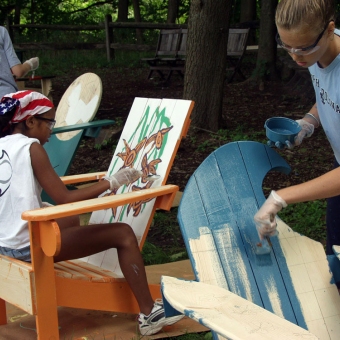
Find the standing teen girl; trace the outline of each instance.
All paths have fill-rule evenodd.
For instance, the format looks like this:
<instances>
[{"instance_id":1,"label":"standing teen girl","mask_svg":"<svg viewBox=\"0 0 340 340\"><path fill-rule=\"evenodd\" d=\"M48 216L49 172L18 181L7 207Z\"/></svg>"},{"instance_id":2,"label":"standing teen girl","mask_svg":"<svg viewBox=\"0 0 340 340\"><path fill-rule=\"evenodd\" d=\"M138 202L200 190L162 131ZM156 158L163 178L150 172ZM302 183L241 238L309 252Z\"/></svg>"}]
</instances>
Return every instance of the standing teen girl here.
<instances>
[{"instance_id":1,"label":"standing teen girl","mask_svg":"<svg viewBox=\"0 0 340 340\"><path fill-rule=\"evenodd\" d=\"M0 105L0 245L0 254L6 255L25 261L30 261L30 248L27 222L21 219L21 212L43 207L40 196L42 189L58 204L63 204L98 197L98 195L109 189L117 189L122 185L132 183L141 176L141 172L132 168L125 168L91 186L76 190L68 190L54 170L43 147L48 140L55 122L55 109L51 101L40 93L29 91L21 91L4 96L1 100ZM62 245L60 253L54 258L55 262L85 257L112 248L116 248L118 253L119 261L122 271L135 296L141 311L138 318L139 328L142 335L149 335L157 333L163 326L173 324L183 316L165 318L163 304L158 301L154 302L149 291L144 265L134 232L129 225L121 223L80 226L79 216L73 216L57 220L60 229Z\"/></svg>"},{"instance_id":2,"label":"standing teen girl","mask_svg":"<svg viewBox=\"0 0 340 340\"><path fill-rule=\"evenodd\" d=\"M276 221L270 217L275 215L288 204L327 198L327 240L326 251L327 255L333 255L332 245L340 245L340 170L339 166L340 158L340 89L339 85L340 73L340 31L335 28L335 9L333 0L281 0L277 6L275 19L278 31L277 40L278 44L289 53L293 60L300 66L309 69L315 91L316 103L304 117L298 121L302 128L301 132L296 140L294 145L299 145L305 137L310 137L316 127L322 126L333 150L335 158L334 170L302 184L289 187L276 191L272 191L269 197L254 217L260 236L270 235L276 230ZM333 267L333 272L339 289L340 287L340 277L336 277L336 271Z\"/></svg>"}]
</instances>

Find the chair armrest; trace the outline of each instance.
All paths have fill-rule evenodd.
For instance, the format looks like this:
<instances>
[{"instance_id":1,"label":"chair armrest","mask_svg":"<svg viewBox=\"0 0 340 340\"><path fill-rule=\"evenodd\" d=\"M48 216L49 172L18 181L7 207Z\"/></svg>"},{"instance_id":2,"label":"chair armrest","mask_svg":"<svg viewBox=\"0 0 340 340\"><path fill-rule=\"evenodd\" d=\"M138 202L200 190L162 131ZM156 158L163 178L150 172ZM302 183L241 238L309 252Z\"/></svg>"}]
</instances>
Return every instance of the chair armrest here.
<instances>
[{"instance_id":1,"label":"chair armrest","mask_svg":"<svg viewBox=\"0 0 340 340\"><path fill-rule=\"evenodd\" d=\"M137 191L119 194L119 195L108 196L82 201L59 205L52 207L26 211L22 213L22 219L29 221L47 221L63 217L86 213L99 210L108 209L119 206L152 198L160 197L158 207L162 209L169 209L177 191L179 190L179 187L175 185L164 185L164 186Z\"/></svg>"},{"instance_id":2,"label":"chair armrest","mask_svg":"<svg viewBox=\"0 0 340 340\"><path fill-rule=\"evenodd\" d=\"M76 175L64 176L60 177L64 184L72 184L98 180L105 176L107 172L96 172L92 173Z\"/></svg>"},{"instance_id":3,"label":"chair armrest","mask_svg":"<svg viewBox=\"0 0 340 340\"><path fill-rule=\"evenodd\" d=\"M32 81L46 79L52 79L56 77L57 76L51 75L53 76L37 76L31 77L33 76L27 77L15 78L16 81Z\"/></svg>"},{"instance_id":4,"label":"chair armrest","mask_svg":"<svg viewBox=\"0 0 340 340\"><path fill-rule=\"evenodd\" d=\"M52 134L56 134L61 133L84 129L87 130L95 129L101 127L113 124L116 123L112 120L99 120L97 121L93 121L85 123L71 125L67 126L57 127L52 130Z\"/></svg>"}]
</instances>

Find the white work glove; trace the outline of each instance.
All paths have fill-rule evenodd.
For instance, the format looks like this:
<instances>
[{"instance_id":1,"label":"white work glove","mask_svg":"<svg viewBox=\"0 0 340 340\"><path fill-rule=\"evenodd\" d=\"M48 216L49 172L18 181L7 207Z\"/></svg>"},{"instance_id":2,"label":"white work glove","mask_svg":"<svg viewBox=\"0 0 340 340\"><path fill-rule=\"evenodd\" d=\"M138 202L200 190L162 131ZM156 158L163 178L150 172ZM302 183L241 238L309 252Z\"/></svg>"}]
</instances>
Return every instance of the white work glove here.
<instances>
[{"instance_id":1,"label":"white work glove","mask_svg":"<svg viewBox=\"0 0 340 340\"><path fill-rule=\"evenodd\" d=\"M302 142L304 138L309 137L313 134L314 130L314 125L310 123L303 119L296 120L296 122L301 126L301 130L295 138L294 143L295 144L293 144L288 141L286 141L286 145L287 145L289 149L293 149L294 146L299 146Z\"/></svg>"},{"instance_id":2,"label":"white work glove","mask_svg":"<svg viewBox=\"0 0 340 340\"><path fill-rule=\"evenodd\" d=\"M126 184L132 183L141 177L142 177L143 173L142 171L134 169L135 168L123 168L113 175L111 176L105 176L102 178L110 182L110 190L118 189L119 188L123 185L128 185Z\"/></svg>"},{"instance_id":3,"label":"white work glove","mask_svg":"<svg viewBox=\"0 0 340 340\"><path fill-rule=\"evenodd\" d=\"M30 70L32 71L36 70L39 66L39 58L37 57L35 57L25 61L24 63L26 63L30 65Z\"/></svg>"},{"instance_id":4,"label":"white work glove","mask_svg":"<svg viewBox=\"0 0 340 340\"><path fill-rule=\"evenodd\" d=\"M277 225L275 216L281 209L287 207L287 203L273 190L267 199L262 206L255 215L254 219L256 226L260 239L262 239L267 236L274 236L276 233L276 227Z\"/></svg>"},{"instance_id":5,"label":"white work glove","mask_svg":"<svg viewBox=\"0 0 340 340\"><path fill-rule=\"evenodd\" d=\"M305 137L311 137L314 131L314 125L310 123L303 119L302 119L295 121L301 126L301 130L299 133L295 138L295 145L300 145Z\"/></svg>"}]
</instances>

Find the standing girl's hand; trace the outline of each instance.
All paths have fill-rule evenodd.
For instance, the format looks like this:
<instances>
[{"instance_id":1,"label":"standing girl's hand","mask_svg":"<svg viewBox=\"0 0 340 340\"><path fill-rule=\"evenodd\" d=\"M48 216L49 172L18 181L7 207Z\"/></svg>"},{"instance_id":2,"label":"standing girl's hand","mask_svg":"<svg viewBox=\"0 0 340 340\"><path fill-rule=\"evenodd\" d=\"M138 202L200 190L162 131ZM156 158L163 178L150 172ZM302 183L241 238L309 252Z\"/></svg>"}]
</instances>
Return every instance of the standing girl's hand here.
<instances>
[{"instance_id":1,"label":"standing girl's hand","mask_svg":"<svg viewBox=\"0 0 340 340\"><path fill-rule=\"evenodd\" d=\"M259 235L261 239L267 236L274 236L276 232L276 227L277 225L275 216L281 209L286 207L287 203L273 190L265 202L255 215L254 219Z\"/></svg>"},{"instance_id":2,"label":"standing girl's hand","mask_svg":"<svg viewBox=\"0 0 340 340\"><path fill-rule=\"evenodd\" d=\"M301 126L301 130L299 133L295 138L295 142L294 145L297 146L301 144L304 138L309 137L313 134L314 130L314 125L310 123L303 119L302 119L295 121Z\"/></svg>"}]
</instances>

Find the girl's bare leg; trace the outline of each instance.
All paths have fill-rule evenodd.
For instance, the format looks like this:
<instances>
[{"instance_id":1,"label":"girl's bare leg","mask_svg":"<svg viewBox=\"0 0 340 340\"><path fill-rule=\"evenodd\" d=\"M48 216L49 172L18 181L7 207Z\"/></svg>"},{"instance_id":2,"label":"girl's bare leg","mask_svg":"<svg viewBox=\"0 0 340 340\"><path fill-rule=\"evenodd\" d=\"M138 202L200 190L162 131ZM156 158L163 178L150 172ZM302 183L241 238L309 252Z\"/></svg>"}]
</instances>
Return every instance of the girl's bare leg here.
<instances>
[{"instance_id":1,"label":"girl's bare leg","mask_svg":"<svg viewBox=\"0 0 340 340\"><path fill-rule=\"evenodd\" d=\"M118 223L80 226L74 223L80 223L78 219L72 217L58 220L61 232L61 250L58 256L54 258L55 262L85 257L111 248L117 248L119 261L123 274L136 298L141 312L147 315L151 312L154 302L151 296L148 285L144 265L135 234L130 226L124 223Z\"/></svg>"}]
</instances>

